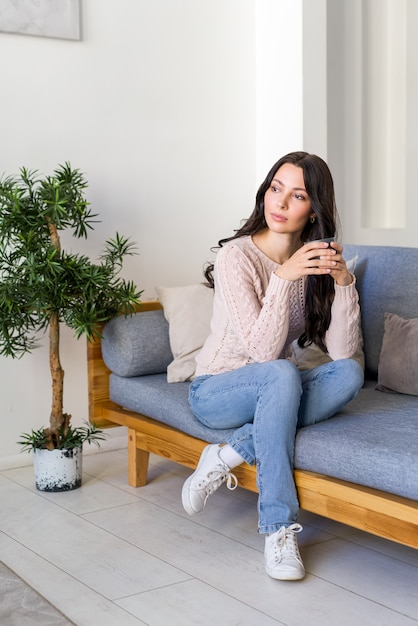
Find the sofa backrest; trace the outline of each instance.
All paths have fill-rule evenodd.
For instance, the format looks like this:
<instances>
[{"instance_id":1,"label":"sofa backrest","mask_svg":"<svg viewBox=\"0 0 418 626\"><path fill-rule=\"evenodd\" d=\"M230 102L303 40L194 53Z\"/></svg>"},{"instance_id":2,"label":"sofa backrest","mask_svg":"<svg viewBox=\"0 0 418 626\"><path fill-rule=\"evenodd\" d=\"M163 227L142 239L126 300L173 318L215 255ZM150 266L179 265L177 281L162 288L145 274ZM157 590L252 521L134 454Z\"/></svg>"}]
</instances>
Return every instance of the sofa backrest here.
<instances>
[{"instance_id":1,"label":"sofa backrest","mask_svg":"<svg viewBox=\"0 0 418 626\"><path fill-rule=\"evenodd\" d=\"M404 318L409 319L418 317L418 248L387 246L351 245L345 244L344 249L344 258L348 260L358 255L355 273L357 278L357 287L359 294L362 317L366 370L369 375L376 378L384 330L384 312L394 313Z\"/></svg>"}]
</instances>

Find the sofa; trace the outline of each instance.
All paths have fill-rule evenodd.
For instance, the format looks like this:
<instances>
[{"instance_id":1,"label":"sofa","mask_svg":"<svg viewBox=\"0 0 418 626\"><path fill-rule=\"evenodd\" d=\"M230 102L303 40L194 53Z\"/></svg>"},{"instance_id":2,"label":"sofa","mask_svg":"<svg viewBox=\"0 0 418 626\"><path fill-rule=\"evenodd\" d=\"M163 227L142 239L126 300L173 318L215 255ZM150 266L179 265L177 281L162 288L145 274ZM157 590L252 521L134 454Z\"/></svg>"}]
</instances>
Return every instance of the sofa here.
<instances>
[{"instance_id":1,"label":"sofa","mask_svg":"<svg viewBox=\"0 0 418 626\"><path fill-rule=\"evenodd\" d=\"M362 314L361 321L364 344L365 382L363 389L343 410L331 419L299 430L296 437L294 474L301 508L408 546L418 548L418 248L345 245L345 258L356 260L355 272ZM133 316L118 316L104 326L101 339L88 344L89 421L105 426L122 425L128 428L128 480L130 485L139 487L146 484L149 452L195 469L205 444L224 441L230 431L208 429L195 418L188 405L188 378L193 375L194 356L208 331L212 293L205 285L158 289L159 301L142 303ZM241 487L257 492L255 467L244 464L234 470ZM190 343L193 334L195 345Z\"/></svg>"}]
</instances>

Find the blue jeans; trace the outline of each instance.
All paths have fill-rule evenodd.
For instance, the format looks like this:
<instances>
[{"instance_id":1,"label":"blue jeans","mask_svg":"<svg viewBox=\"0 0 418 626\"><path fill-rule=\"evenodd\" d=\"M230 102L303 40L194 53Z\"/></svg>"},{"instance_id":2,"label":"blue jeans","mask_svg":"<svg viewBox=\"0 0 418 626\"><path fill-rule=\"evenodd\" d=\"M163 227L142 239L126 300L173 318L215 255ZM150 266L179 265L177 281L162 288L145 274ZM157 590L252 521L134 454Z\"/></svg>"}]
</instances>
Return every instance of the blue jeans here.
<instances>
[{"instance_id":1,"label":"blue jeans","mask_svg":"<svg viewBox=\"0 0 418 626\"><path fill-rule=\"evenodd\" d=\"M206 376L198 376L190 385L189 400L192 411L203 424L214 429L238 429L226 440L250 465L257 464L258 510L259 518L258 529L259 533L270 533L295 522L298 516L299 506L293 475L295 438L297 429L330 418L357 394L364 382L363 370L356 361L349 359L333 361L313 369L300 372L292 362L281 359L262 363L254 363L229 372Z\"/></svg>"}]
</instances>

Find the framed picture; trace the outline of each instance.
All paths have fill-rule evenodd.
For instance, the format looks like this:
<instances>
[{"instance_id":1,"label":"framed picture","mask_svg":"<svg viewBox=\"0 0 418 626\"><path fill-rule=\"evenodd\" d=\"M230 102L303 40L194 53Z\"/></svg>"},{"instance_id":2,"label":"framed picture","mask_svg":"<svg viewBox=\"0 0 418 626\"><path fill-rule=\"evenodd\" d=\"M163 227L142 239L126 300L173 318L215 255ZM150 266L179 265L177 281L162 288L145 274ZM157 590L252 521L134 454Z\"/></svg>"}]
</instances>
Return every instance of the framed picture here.
<instances>
[{"instance_id":1,"label":"framed picture","mask_svg":"<svg viewBox=\"0 0 418 626\"><path fill-rule=\"evenodd\" d=\"M10 33L77 40L81 39L80 16L80 0L0 0L0 31Z\"/></svg>"}]
</instances>

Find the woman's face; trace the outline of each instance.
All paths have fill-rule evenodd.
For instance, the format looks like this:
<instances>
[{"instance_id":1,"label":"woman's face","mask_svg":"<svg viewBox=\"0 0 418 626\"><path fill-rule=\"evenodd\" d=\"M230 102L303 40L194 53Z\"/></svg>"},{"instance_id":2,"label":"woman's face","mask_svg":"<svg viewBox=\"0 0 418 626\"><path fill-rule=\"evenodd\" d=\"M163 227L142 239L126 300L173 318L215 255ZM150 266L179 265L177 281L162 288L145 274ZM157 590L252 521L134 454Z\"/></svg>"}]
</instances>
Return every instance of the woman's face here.
<instances>
[{"instance_id":1,"label":"woman's face","mask_svg":"<svg viewBox=\"0 0 418 626\"><path fill-rule=\"evenodd\" d=\"M311 203L305 188L303 173L303 169L292 164L286 163L279 168L275 174L270 186L267 190L264 197L264 209L265 217L269 230L277 233L290 234L301 234L308 220L314 213L311 208Z\"/></svg>"}]
</instances>

